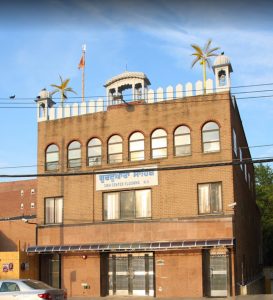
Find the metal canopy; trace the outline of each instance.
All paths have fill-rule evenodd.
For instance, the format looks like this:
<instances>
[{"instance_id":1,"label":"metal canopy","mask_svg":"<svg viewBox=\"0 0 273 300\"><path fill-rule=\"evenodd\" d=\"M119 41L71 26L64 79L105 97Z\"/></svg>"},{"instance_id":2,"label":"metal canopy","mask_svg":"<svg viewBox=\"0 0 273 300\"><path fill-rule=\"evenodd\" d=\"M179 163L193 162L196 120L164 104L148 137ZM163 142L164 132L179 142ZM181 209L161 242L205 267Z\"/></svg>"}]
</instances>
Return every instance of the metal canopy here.
<instances>
[{"instance_id":1,"label":"metal canopy","mask_svg":"<svg viewBox=\"0 0 273 300\"><path fill-rule=\"evenodd\" d=\"M46 246L32 246L27 248L27 253L45 253L64 252L62 253L70 252L111 252L118 251L122 252L137 251L159 251L166 250L200 248L222 246L234 246L234 239L218 239L216 240L196 240L190 241L190 240L170 242L162 242L140 243L123 243L111 244L93 244L71 245L66 245L54 246L50 245Z\"/></svg>"}]
</instances>

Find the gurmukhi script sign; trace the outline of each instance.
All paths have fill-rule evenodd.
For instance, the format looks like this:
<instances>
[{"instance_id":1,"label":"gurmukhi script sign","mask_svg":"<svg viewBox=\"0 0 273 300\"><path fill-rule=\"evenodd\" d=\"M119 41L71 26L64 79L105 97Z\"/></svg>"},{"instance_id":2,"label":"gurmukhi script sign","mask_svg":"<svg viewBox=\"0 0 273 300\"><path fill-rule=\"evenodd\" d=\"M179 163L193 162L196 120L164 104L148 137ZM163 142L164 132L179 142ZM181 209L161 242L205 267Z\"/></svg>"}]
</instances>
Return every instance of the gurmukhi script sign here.
<instances>
[{"instance_id":1,"label":"gurmukhi script sign","mask_svg":"<svg viewBox=\"0 0 273 300\"><path fill-rule=\"evenodd\" d=\"M152 186L158 185L158 171L156 170L156 166L147 166L140 168L112 170L108 174L106 170L105 173L96 175L96 190L103 190L131 188L141 187ZM117 172L111 173L116 170ZM123 171L119 173L118 171Z\"/></svg>"}]
</instances>

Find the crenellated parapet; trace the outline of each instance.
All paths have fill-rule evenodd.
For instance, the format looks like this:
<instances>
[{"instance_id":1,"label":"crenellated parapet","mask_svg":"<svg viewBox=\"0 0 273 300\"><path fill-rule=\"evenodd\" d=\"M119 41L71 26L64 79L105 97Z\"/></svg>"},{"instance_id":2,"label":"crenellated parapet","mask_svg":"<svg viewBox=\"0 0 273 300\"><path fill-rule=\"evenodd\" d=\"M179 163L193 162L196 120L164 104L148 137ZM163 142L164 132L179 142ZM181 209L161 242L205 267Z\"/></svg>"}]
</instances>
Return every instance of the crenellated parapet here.
<instances>
[{"instance_id":1,"label":"crenellated parapet","mask_svg":"<svg viewBox=\"0 0 273 300\"><path fill-rule=\"evenodd\" d=\"M141 100L143 103L150 104L196 96L218 92L229 91L231 86L230 75L232 68L229 58L223 54L217 56L213 65L213 69L215 76L215 87L212 79L206 80L206 91L204 91L203 82L199 80L195 83L188 82L185 85L179 84L165 88L160 87L156 89L149 88L150 82L147 76L141 72L124 72L108 80L104 86L106 89L106 96L100 98L79 103L63 103L55 106L56 103L52 100L51 94L45 88L40 92L36 100L37 104L37 118L38 122L72 117L81 115L90 114L106 111L108 106L119 105L123 103L128 104L131 102Z\"/></svg>"}]
</instances>

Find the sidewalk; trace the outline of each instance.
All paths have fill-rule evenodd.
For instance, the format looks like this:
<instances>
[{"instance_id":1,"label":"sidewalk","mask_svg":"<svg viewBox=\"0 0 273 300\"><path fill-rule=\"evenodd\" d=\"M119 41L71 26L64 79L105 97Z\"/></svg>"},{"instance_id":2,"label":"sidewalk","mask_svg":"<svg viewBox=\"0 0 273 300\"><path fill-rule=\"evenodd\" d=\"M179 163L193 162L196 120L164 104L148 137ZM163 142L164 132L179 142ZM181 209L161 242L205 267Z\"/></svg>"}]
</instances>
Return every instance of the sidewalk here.
<instances>
[{"instance_id":1,"label":"sidewalk","mask_svg":"<svg viewBox=\"0 0 273 300\"><path fill-rule=\"evenodd\" d=\"M157 298L153 297L129 296L117 296L97 297L68 297L68 300L155 300L159 299L162 300L210 300L208 299L217 300L235 300L233 299L240 300L273 300L273 294L269 294L265 295L264 294L262 295L256 295L236 296L232 297L216 298L207 298L203 297L199 298L180 298L176 297L170 298Z\"/></svg>"}]
</instances>

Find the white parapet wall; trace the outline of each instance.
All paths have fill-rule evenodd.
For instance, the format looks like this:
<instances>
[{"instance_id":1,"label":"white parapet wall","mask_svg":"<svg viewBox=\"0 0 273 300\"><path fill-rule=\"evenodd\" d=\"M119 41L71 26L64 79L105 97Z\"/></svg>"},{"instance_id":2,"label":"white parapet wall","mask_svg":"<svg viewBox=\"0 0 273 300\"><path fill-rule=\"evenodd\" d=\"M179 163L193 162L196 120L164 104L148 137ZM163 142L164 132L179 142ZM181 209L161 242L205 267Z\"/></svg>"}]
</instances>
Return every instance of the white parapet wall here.
<instances>
[{"instance_id":1,"label":"white parapet wall","mask_svg":"<svg viewBox=\"0 0 273 300\"><path fill-rule=\"evenodd\" d=\"M107 98L99 98L97 99L93 99L86 102L76 103L71 104L67 103L55 107L48 108L47 117L43 116L39 117L39 105L37 114L38 118L38 122L42 122L42 121L59 119L88 114L106 111L107 107L106 103L109 103ZM150 88L145 96L145 100L147 104L157 103L165 101L169 101L178 99L182 99L185 97L198 96L204 94L203 82L199 80L194 85L190 82L186 83L185 86L178 84L174 87L169 85L165 90L161 87L160 87L155 90ZM208 94L216 92L221 92L221 90L214 91L213 79L208 79L206 82L206 89L205 93Z\"/></svg>"}]
</instances>

